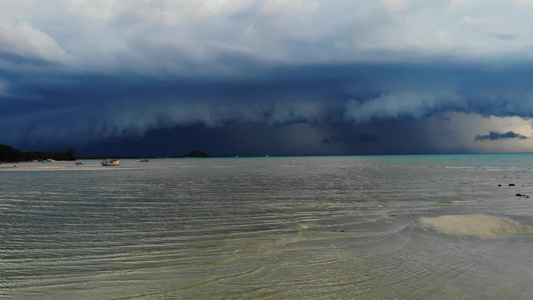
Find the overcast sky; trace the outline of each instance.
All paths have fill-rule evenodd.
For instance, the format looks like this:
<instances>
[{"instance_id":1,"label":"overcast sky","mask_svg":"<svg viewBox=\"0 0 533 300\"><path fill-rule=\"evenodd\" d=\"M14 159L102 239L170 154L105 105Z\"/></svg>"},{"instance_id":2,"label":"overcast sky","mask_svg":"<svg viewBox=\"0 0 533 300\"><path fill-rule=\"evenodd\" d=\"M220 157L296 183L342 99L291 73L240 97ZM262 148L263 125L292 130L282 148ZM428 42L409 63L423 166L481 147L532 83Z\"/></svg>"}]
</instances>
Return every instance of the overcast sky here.
<instances>
[{"instance_id":1,"label":"overcast sky","mask_svg":"<svg viewBox=\"0 0 533 300\"><path fill-rule=\"evenodd\" d=\"M0 0L0 144L9 144L24 150L61 150L69 148L86 155L181 155L198 147L212 155L320 155L497 152L527 152L533 149L533 36L533 0L201 0Z\"/></svg>"}]
</instances>

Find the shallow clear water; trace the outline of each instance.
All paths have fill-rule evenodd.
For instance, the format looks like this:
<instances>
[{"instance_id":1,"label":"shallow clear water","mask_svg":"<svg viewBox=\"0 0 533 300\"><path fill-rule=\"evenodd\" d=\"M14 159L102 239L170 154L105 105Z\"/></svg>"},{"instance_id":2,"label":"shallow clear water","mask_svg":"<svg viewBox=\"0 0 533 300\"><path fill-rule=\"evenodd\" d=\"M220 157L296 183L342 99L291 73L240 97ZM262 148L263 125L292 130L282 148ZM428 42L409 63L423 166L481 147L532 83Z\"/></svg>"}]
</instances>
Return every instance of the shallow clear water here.
<instances>
[{"instance_id":1,"label":"shallow clear water","mask_svg":"<svg viewBox=\"0 0 533 300\"><path fill-rule=\"evenodd\" d=\"M533 194L533 155L522 154L496 155L457 155L269 158L163 159L143 163L123 159L121 167L100 167L98 161L86 161L86 166L77 166L72 162L54 162L60 170L7 171L0 174L0 298L27 299L226 299L230 298L313 299L532 299L533 253L533 234L520 233L499 239L447 235L421 225L418 218L451 214L484 213L507 218L524 225L533 225L533 200L515 194ZM40 168L42 164L19 164L18 169L30 166ZM0 169L13 167L1 164Z\"/></svg>"}]
</instances>

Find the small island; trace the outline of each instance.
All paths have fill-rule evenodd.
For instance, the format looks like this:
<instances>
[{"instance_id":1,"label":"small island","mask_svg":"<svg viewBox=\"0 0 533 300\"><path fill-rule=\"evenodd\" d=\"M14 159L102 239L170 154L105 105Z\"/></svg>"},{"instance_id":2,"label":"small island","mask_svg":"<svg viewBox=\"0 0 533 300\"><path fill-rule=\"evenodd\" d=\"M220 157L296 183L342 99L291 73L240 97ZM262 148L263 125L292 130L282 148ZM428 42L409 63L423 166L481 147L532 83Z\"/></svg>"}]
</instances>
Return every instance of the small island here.
<instances>
[{"instance_id":1,"label":"small island","mask_svg":"<svg viewBox=\"0 0 533 300\"><path fill-rule=\"evenodd\" d=\"M209 158L210 156L206 153L200 150L197 150L197 149L190 152L189 153L182 156L184 158Z\"/></svg>"}]
</instances>

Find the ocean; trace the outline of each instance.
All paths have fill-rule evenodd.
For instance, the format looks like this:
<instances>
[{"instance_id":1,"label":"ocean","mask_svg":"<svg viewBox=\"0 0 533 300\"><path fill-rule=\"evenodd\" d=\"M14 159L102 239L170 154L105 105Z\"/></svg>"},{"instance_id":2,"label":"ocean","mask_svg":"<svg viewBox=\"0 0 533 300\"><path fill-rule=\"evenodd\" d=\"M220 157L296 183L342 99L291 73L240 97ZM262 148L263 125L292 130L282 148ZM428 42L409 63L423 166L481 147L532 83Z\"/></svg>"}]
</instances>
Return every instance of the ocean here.
<instances>
[{"instance_id":1,"label":"ocean","mask_svg":"<svg viewBox=\"0 0 533 300\"><path fill-rule=\"evenodd\" d=\"M6 164L0 166L0 298L11 299L533 299L533 233L512 231L490 238L479 236L475 228L494 230L481 223L455 224L470 232L463 234L424 224L420 219L460 215L487 215L499 218L518 228L533 226L533 154L453 155L223 158L195 159L153 159L146 163L123 159L120 167L102 167L99 160L86 160L82 166L69 162Z\"/></svg>"}]
</instances>

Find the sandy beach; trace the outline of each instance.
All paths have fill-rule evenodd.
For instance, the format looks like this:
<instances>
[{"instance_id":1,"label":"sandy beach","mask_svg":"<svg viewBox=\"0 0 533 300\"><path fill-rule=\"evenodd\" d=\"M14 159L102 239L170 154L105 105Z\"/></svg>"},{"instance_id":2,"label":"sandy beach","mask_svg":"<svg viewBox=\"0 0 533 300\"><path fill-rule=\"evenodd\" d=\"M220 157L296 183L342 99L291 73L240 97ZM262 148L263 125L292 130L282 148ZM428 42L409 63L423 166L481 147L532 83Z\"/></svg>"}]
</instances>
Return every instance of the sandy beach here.
<instances>
[{"instance_id":1,"label":"sandy beach","mask_svg":"<svg viewBox=\"0 0 533 300\"><path fill-rule=\"evenodd\" d=\"M533 233L533 226L521 226L511 221L506 219L484 214L471 214L467 215L447 215L436 217L432 217L420 218L420 222L424 225L448 234L465 236L463 235L475 236L483 238L501 238L509 235L510 234L524 232Z\"/></svg>"},{"instance_id":2,"label":"sandy beach","mask_svg":"<svg viewBox=\"0 0 533 300\"><path fill-rule=\"evenodd\" d=\"M99 160L88 160L82 165L77 165L72 161L58 161L51 163L36 163L32 162L12 163L4 163L0 164L0 172L11 172L34 171L73 171L106 170L115 170L119 168L115 167L105 167L101 166Z\"/></svg>"},{"instance_id":3,"label":"sandy beach","mask_svg":"<svg viewBox=\"0 0 533 300\"><path fill-rule=\"evenodd\" d=\"M4 165L0 167L0 172L5 171L3 172L18 171L45 171L60 170L64 170L65 168L64 167L44 166L30 166L8 165L6 166Z\"/></svg>"}]
</instances>

